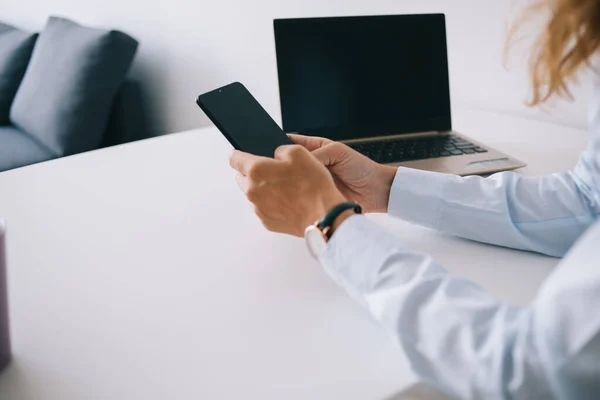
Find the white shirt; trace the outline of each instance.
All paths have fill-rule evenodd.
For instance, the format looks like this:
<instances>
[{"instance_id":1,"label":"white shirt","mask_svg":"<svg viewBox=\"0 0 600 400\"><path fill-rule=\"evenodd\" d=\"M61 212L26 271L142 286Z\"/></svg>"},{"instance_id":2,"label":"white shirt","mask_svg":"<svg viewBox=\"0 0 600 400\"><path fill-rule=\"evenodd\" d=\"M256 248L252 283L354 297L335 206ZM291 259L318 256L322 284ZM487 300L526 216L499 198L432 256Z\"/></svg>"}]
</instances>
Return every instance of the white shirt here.
<instances>
[{"instance_id":1,"label":"white shirt","mask_svg":"<svg viewBox=\"0 0 600 400\"><path fill-rule=\"evenodd\" d=\"M534 300L528 307L520 308L497 300L474 282L451 275L428 255L416 252L401 243L392 235L363 216L351 216L336 231L321 258L324 269L349 293L367 307L372 314L397 340L406 359L421 382L451 397L473 399L600 399L600 85L597 85L590 109L590 144L573 171L538 177L524 177L512 172L499 173L488 178L455 176L400 168L393 183L389 204L389 213L394 216L435 229L478 241L565 258L543 284Z\"/></svg>"}]
</instances>

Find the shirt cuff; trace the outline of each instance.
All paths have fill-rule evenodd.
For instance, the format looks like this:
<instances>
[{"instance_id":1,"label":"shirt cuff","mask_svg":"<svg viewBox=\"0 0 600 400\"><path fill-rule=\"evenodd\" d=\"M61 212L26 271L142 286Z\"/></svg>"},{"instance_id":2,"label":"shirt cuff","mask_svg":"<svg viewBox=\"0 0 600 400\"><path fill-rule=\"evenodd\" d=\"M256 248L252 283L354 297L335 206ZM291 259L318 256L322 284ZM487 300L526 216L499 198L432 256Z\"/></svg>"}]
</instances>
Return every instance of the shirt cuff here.
<instances>
[{"instance_id":1,"label":"shirt cuff","mask_svg":"<svg viewBox=\"0 0 600 400\"><path fill-rule=\"evenodd\" d=\"M433 229L437 229L441 215L441 207L443 204L443 194L446 183L450 181L453 177L452 175L400 167L397 171L391 188L388 209L388 213L393 216L401 219Z\"/></svg>"},{"instance_id":2,"label":"shirt cuff","mask_svg":"<svg viewBox=\"0 0 600 400\"><path fill-rule=\"evenodd\" d=\"M319 258L321 264L325 270L337 284L344 288L351 296L365 306L364 295L372 290L372 285L378 280L379 268L388 259L399 251L404 252L409 252L408 247L400 243L396 237L363 215L353 215L345 220L337 229L328 243L326 248Z\"/></svg>"}]
</instances>

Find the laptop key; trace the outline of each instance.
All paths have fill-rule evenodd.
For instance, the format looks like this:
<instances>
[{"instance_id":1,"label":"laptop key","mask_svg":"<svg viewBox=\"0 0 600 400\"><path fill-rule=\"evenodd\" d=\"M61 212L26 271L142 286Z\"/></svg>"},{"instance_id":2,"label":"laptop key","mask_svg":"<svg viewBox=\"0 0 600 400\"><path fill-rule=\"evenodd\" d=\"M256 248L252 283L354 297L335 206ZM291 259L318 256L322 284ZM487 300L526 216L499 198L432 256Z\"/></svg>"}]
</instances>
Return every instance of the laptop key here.
<instances>
[{"instance_id":1,"label":"laptop key","mask_svg":"<svg viewBox=\"0 0 600 400\"><path fill-rule=\"evenodd\" d=\"M476 147L475 149L474 147L474 151L478 153L483 153L488 152L488 150L480 147Z\"/></svg>"},{"instance_id":2,"label":"laptop key","mask_svg":"<svg viewBox=\"0 0 600 400\"><path fill-rule=\"evenodd\" d=\"M464 153L460 150L456 149L454 150L450 150L451 155L460 155Z\"/></svg>"},{"instance_id":3,"label":"laptop key","mask_svg":"<svg viewBox=\"0 0 600 400\"><path fill-rule=\"evenodd\" d=\"M467 149L462 149L463 153L466 154L474 154L475 152L475 150L469 148Z\"/></svg>"},{"instance_id":4,"label":"laptop key","mask_svg":"<svg viewBox=\"0 0 600 400\"><path fill-rule=\"evenodd\" d=\"M463 144L458 144L457 143L456 148L460 149L464 149L473 148L477 147L477 146L471 143L467 143Z\"/></svg>"}]
</instances>

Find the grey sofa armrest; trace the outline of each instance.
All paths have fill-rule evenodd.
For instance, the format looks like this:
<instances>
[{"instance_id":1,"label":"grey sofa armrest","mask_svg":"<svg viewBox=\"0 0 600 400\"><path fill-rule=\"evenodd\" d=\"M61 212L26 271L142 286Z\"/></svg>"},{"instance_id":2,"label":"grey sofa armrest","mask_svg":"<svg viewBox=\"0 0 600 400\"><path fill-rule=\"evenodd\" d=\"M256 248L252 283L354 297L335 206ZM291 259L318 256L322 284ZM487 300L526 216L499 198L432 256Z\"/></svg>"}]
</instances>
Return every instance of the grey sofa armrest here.
<instances>
[{"instance_id":1,"label":"grey sofa armrest","mask_svg":"<svg viewBox=\"0 0 600 400\"><path fill-rule=\"evenodd\" d=\"M140 86L136 81L126 81L120 89L113 103L106 132L101 143L101 147L106 147L130 142L148 138L152 136L148 120L148 116L146 112Z\"/></svg>"}]
</instances>

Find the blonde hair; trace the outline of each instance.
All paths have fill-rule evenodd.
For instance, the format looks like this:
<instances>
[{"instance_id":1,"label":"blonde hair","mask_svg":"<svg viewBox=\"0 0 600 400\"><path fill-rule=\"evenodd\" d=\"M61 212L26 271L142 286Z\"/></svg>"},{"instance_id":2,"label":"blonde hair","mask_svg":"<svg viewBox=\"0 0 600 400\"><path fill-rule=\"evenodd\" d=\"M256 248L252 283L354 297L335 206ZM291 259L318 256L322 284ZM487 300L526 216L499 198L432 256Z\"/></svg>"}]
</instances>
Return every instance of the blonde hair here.
<instances>
[{"instance_id":1,"label":"blonde hair","mask_svg":"<svg viewBox=\"0 0 600 400\"><path fill-rule=\"evenodd\" d=\"M600 46L600 0L537 0L524 11L521 18L516 21L510 30L507 48L523 25L525 21L541 13L549 13L548 19L542 32L537 39L530 61L530 77L532 85L532 97L528 102L528 106L536 106L542 104L555 95L572 98L569 85L579 70L590 65L590 59Z\"/></svg>"}]
</instances>

